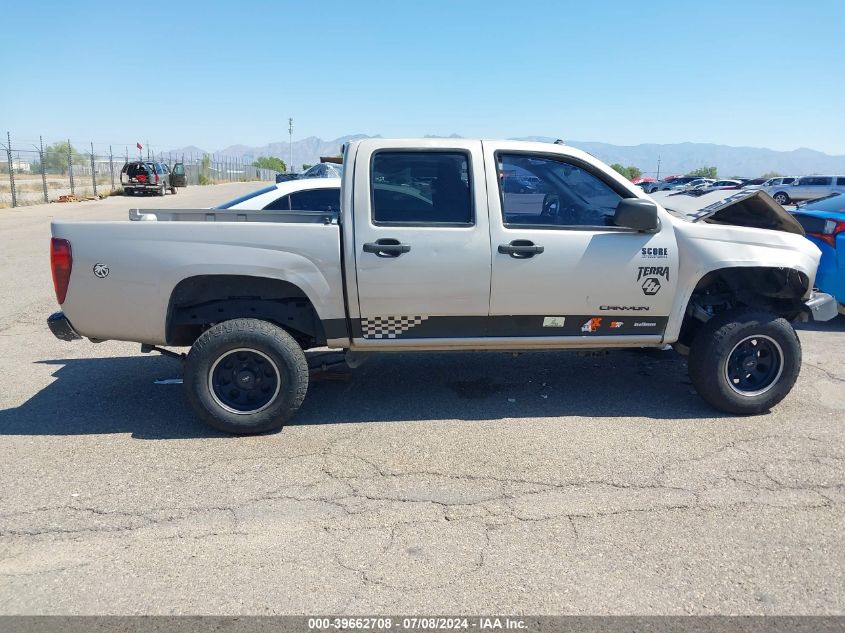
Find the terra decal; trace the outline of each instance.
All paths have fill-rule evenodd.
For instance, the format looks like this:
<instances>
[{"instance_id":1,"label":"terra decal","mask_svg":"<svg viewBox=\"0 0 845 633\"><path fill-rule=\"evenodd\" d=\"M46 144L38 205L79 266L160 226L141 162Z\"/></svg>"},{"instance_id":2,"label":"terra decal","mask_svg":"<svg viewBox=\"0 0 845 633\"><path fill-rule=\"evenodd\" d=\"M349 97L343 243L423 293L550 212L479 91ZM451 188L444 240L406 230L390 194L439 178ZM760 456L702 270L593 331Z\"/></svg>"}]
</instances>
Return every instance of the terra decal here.
<instances>
[{"instance_id":1,"label":"terra decal","mask_svg":"<svg viewBox=\"0 0 845 633\"><path fill-rule=\"evenodd\" d=\"M619 321L611 321L609 325L610 329L616 329L621 328L624 323L625 322Z\"/></svg>"},{"instance_id":2,"label":"terra decal","mask_svg":"<svg viewBox=\"0 0 845 633\"><path fill-rule=\"evenodd\" d=\"M638 267L638 272L637 281L646 276L658 276L664 278L668 283L669 279L669 267L664 267L648 266L646 267Z\"/></svg>"}]
</instances>

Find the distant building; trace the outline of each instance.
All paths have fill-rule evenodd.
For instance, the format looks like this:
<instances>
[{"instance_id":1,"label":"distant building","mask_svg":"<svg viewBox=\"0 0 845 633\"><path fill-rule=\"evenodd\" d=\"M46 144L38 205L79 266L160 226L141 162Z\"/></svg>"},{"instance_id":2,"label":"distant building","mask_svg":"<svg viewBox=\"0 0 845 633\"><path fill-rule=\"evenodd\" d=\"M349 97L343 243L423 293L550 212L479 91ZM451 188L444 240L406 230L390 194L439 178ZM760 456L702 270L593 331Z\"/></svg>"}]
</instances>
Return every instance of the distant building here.
<instances>
[{"instance_id":1,"label":"distant building","mask_svg":"<svg viewBox=\"0 0 845 633\"><path fill-rule=\"evenodd\" d=\"M23 160L19 158L15 159L13 157L12 162L12 170L19 172L31 172L31 166L30 162Z\"/></svg>"}]
</instances>

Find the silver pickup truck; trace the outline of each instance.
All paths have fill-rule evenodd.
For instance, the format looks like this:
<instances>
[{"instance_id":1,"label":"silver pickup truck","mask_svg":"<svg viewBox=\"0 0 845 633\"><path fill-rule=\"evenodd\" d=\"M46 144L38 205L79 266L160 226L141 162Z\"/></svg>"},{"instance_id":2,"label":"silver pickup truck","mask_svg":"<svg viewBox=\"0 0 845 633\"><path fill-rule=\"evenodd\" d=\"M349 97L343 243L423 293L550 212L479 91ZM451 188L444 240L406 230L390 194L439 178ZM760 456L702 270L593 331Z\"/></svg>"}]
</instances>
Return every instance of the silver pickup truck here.
<instances>
[{"instance_id":1,"label":"silver pickup truck","mask_svg":"<svg viewBox=\"0 0 845 633\"><path fill-rule=\"evenodd\" d=\"M49 317L49 327L59 338L136 341L145 346L191 346L183 371L188 401L208 424L233 433L257 433L282 426L302 404L310 381L304 349L325 346L345 349L352 366L368 353L413 350L585 350L673 346L688 357L690 377L699 394L714 407L739 415L766 411L787 395L799 374L801 349L790 320L833 318L838 311L832 297L812 290L820 251L804 237L801 226L763 192L740 193L702 209L667 210L589 154L558 144L454 139L370 140L353 141L345 149L340 211L132 210L126 222L53 222L51 251L55 291L63 310ZM521 187L503 186L516 179Z\"/></svg>"}]
</instances>

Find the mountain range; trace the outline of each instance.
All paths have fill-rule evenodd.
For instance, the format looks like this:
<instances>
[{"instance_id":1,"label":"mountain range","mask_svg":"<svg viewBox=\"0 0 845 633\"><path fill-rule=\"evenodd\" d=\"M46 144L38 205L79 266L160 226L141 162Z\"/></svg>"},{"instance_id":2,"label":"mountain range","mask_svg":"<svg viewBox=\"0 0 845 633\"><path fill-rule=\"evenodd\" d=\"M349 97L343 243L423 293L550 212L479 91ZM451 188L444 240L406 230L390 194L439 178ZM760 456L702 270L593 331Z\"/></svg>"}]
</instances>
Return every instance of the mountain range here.
<instances>
[{"instance_id":1,"label":"mountain range","mask_svg":"<svg viewBox=\"0 0 845 633\"><path fill-rule=\"evenodd\" d=\"M645 175L656 176L660 160L660 175L683 174L700 167L716 166L721 177L755 177L772 171L787 175L820 174L845 174L845 156L826 154L812 149L802 148L789 151L779 151L765 148L741 147L705 143L645 144L626 146L590 141L565 140L566 144L588 152L608 164L619 163L626 166L637 166ZM261 146L234 145L212 152L193 146L171 150L176 155L200 155L205 153L251 161L261 156L278 156L290 164L291 144L285 140ZM313 136L292 142L293 160L298 172L302 165L318 163L321 156L338 155L344 142L356 139L373 137L365 134L351 134L327 141ZM553 142L555 138L540 136L529 136L516 139L546 142ZM460 138L456 133L450 136Z\"/></svg>"}]
</instances>

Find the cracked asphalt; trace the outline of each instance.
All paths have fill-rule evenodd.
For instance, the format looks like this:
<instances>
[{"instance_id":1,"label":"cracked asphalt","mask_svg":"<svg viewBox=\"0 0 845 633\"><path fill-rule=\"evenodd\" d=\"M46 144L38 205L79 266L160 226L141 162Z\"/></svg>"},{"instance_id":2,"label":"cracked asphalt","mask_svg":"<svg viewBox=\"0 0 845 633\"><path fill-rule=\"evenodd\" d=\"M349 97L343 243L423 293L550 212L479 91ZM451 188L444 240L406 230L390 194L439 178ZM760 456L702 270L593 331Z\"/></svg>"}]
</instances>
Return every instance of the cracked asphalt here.
<instances>
[{"instance_id":1,"label":"cracked asphalt","mask_svg":"<svg viewBox=\"0 0 845 633\"><path fill-rule=\"evenodd\" d=\"M842 614L845 610L845 319L800 329L805 364L794 392L771 413L746 419L718 415L696 397L686 377L684 362L672 352L620 352L599 356L564 354L400 354L376 358L350 374L329 373L313 384L296 422L276 434L237 439L212 432L191 415L178 385L155 385L156 379L180 377L179 362L139 352L137 344L56 341L44 321L55 308L48 263L49 216L122 220L129 206L206 206L255 188L255 183L191 189L173 197L143 201L112 198L106 201L0 210L0 614L272 614L305 613L738 614Z\"/></svg>"}]
</instances>

